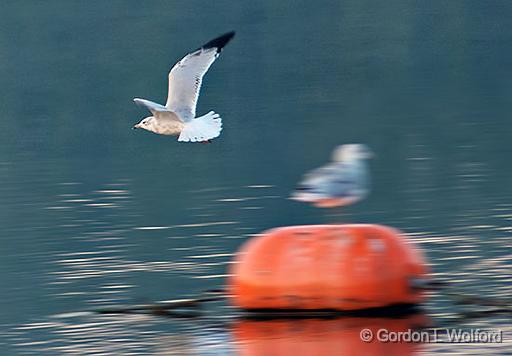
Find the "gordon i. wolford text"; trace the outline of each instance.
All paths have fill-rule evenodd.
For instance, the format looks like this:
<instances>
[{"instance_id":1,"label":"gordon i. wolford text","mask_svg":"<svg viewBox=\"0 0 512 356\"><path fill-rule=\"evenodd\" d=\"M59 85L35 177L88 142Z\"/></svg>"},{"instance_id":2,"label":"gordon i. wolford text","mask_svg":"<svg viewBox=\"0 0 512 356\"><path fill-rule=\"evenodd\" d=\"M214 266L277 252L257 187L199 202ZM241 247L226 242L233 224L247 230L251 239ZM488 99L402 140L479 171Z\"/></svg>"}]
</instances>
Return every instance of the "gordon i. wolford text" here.
<instances>
[{"instance_id":1,"label":"gordon i. wolford text","mask_svg":"<svg viewBox=\"0 0 512 356\"><path fill-rule=\"evenodd\" d=\"M416 330L410 329L403 331L395 331L384 329L379 329L375 335L375 339L380 342L410 342L433 343L503 343L503 334L502 330L496 329L468 329L446 328L435 328L433 329ZM371 331L367 329L367 332L362 340L366 342L372 341L374 337L370 338L366 335Z\"/></svg>"}]
</instances>

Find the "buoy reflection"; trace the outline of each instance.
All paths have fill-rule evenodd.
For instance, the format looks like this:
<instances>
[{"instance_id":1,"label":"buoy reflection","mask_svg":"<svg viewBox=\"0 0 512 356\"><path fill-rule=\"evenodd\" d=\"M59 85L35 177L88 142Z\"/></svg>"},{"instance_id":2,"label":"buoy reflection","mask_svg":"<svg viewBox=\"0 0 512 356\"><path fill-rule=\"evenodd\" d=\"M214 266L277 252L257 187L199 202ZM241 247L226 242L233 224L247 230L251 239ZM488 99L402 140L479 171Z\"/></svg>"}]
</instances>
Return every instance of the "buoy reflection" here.
<instances>
[{"instance_id":1,"label":"buoy reflection","mask_svg":"<svg viewBox=\"0 0 512 356\"><path fill-rule=\"evenodd\" d=\"M376 335L383 329L389 332L405 332L427 326L428 320L426 316L421 313L401 318L387 318L379 317L373 318L347 317L332 319L298 319L276 320L239 320L232 325L232 331L237 350L237 355L250 356L280 356L299 355L303 356L330 355L414 355L421 349L421 343L415 342L378 342Z\"/></svg>"}]
</instances>

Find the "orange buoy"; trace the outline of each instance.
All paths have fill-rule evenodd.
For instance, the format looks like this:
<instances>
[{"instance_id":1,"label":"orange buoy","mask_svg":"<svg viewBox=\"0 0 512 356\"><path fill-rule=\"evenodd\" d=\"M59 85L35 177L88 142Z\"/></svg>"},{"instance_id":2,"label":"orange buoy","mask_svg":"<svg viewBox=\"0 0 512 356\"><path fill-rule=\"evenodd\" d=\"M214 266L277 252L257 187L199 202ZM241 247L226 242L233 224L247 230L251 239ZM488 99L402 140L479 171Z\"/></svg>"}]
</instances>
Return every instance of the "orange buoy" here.
<instances>
[{"instance_id":1,"label":"orange buoy","mask_svg":"<svg viewBox=\"0 0 512 356\"><path fill-rule=\"evenodd\" d=\"M246 243L236 256L235 263L231 266L228 290L232 304L243 309L318 309L351 310L381 307L397 304L417 304L425 297L422 291L411 286L413 282L427 278L428 270L420 253L402 235L398 230L384 226L368 224L350 224L348 225L312 225L277 228L266 232Z\"/></svg>"}]
</instances>

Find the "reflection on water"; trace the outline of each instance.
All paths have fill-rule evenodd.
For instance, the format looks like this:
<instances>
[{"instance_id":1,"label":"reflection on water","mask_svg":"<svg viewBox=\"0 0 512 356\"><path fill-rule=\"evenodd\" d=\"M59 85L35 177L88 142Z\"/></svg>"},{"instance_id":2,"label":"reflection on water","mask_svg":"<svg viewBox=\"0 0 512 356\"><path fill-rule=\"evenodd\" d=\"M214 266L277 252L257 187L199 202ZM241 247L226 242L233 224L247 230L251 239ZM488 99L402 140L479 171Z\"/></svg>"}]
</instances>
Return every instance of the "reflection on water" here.
<instances>
[{"instance_id":1,"label":"reflection on water","mask_svg":"<svg viewBox=\"0 0 512 356\"><path fill-rule=\"evenodd\" d=\"M211 285L216 287L226 277L225 270L240 239L244 239L259 232L248 226L242 226L240 221L218 220L218 213L229 211L245 211L247 201L263 209L276 195L258 195L260 191L273 189L270 185L247 186L239 188L211 189L207 200L193 208L207 213L194 215L194 223L163 226L135 226L132 221L138 215L133 208L133 195L128 181L122 180L107 184L103 188L84 191L80 182L58 184L58 194L46 205L38 208L51 212L52 229L53 235L66 237L66 244L64 248L56 246L45 262L47 266L45 281L47 292L46 298L68 306L69 313L51 316L44 321L36 321L21 325L14 325L5 337L20 351L80 353L139 352L161 349L167 354L172 346L175 354L183 354L182 350L193 347L183 343L184 337L173 337L163 332L152 331L155 325L169 323L152 316L107 317L74 312L79 308L86 310L94 307L133 302L140 298L147 301L150 296L143 291L144 280L148 279L147 274L160 274L151 281L171 281L171 285L156 296L161 299L185 295L194 291L192 287L172 287L178 281L212 280ZM158 241L158 253L144 253L147 239ZM196 327L190 338L196 340L203 332ZM207 284L201 282L195 289L202 290ZM232 195L238 190L243 198ZM162 259L155 259L155 255L161 255ZM194 193L204 195L205 191ZM233 197L228 199L222 193Z\"/></svg>"},{"instance_id":2,"label":"reflection on water","mask_svg":"<svg viewBox=\"0 0 512 356\"><path fill-rule=\"evenodd\" d=\"M126 315L108 316L77 312L92 308L144 301L182 297L201 290L222 285L226 270L236 248L242 240L260 232L246 225L246 204L261 204L262 210L248 210L255 220L275 198L272 186L259 187L257 192L248 186L210 190L206 196L201 192L193 193L197 204L195 211L204 211L206 215L194 216L195 223L162 226L136 225L131 222L137 215L133 207L135 197L128 182L107 184L105 188L83 192L78 184L65 184L52 202L38 208L45 210L52 206L53 233L68 238L65 248L55 246L52 254L47 256L45 276L47 288L45 298L62 305L54 315L40 316L26 323L11 325L4 336L18 352L78 354L198 354L202 355L235 354L247 355L336 354L333 350L344 350L343 354L406 354L452 350L449 346L440 344L364 343L358 338L361 328L398 330L428 326L451 326L456 319L455 327L502 328L508 335L512 330L507 314L466 321L458 318L463 310L440 292L427 302L425 308L432 321L417 316L406 318L343 318L330 320L258 321L237 320L233 310L223 305L207 307L207 316L197 319L181 320L149 315ZM510 246L508 226L512 211L501 204L489 218L494 224L457 227L451 235L429 232L408 232L409 236L430 254L436 253L432 265L436 279L447 281L467 293L479 294L483 290L489 291L489 296L507 298L511 287L510 265L511 253L504 246ZM158 252L146 253L148 239L158 245ZM230 209L239 220L224 220L224 213ZM491 345L499 351L508 347L505 335L505 345ZM144 290L148 286L159 292L152 295ZM483 234L490 234L486 240L479 237ZM161 289L154 283L163 284Z\"/></svg>"},{"instance_id":3,"label":"reflection on water","mask_svg":"<svg viewBox=\"0 0 512 356\"><path fill-rule=\"evenodd\" d=\"M412 355L421 348L417 343L389 343L367 342L362 341L360 336L361 330L368 329L376 336L379 329L385 329L391 332L404 332L409 329L416 330L420 327L428 325L423 315L415 315L403 318L355 318L349 317L330 320L307 319L299 320L283 320L261 321L241 320L233 323L232 330L237 346L237 354L247 356L258 355L280 356L297 355Z\"/></svg>"},{"instance_id":4,"label":"reflection on water","mask_svg":"<svg viewBox=\"0 0 512 356\"><path fill-rule=\"evenodd\" d=\"M35 270L41 281L34 281L35 288L23 281L21 293L8 288L6 298L22 303L31 313L22 317L8 316L1 339L11 353L46 354L192 354L209 355L228 354L259 355L314 354L318 351L345 350L345 354L364 350L365 354L408 354L442 352L458 353L494 351L499 354L509 349L512 330L509 314L498 314L472 319L460 318L468 311L479 311L485 307L460 307L440 291L424 304L432 326L504 330L504 343L491 345L406 344L360 343L358 329L365 327L409 328L409 321L392 319L344 318L332 320L276 321L259 322L236 319L236 312L223 304L206 307L206 315L197 319L175 319L152 315L96 315L82 311L109 306L186 297L207 289L222 287L229 262L240 243L266 229L275 204L285 200L279 187L268 184L245 184L201 189L187 192L190 201L184 218L170 215L163 222L138 208L140 199L130 179L117 179L112 182L89 185L79 181L52 184L50 198L40 186L47 182L33 183L29 198L26 194L7 196L14 206L29 206L32 213L25 221L6 221L5 229L7 233L31 236L37 249L26 243L24 250L15 250L12 255L24 265L11 273L25 281ZM512 218L512 205L497 199L485 201L479 194L480 183L489 175L483 165L459 163L453 190L465 189L447 227L433 225L432 221L439 218L433 209L436 185L432 184L435 169L423 146L412 146L409 159L410 182L405 192L410 211L395 222L396 226L405 230L408 236L427 252L436 279L449 282L454 289L470 294L509 299L512 291L510 225ZM381 211L366 211L377 222ZM343 219L354 219L354 215L341 211ZM484 201L478 208L468 202ZM326 218L336 221L336 213Z\"/></svg>"},{"instance_id":5,"label":"reflection on water","mask_svg":"<svg viewBox=\"0 0 512 356\"><path fill-rule=\"evenodd\" d=\"M7 273L20 279L17 289L7 288L6 301L19 303L29 314L20 316L7 313L1 340L12 353L53 354L190 354L213 355L220 354L277 355L331 349L364 350L366 354L400 353L405 354L441 352L459 353L495 350L497 354L509 349L512 329L508 314L499 314L468 320L459 318L468 308L454 305L453 301L440 291L424 304L433 326L451 326L467 328L499 328L505 331L503 344L454 346L443 344L362 344L358 339L358 328L381 325L407 327L408 323L391 319L350 319L261 322L236 320L230 307L215 305L207 307L206 316L198 319L175 319L149 315L105 316L79 312L107 306L187 297L203 290L222 286L231 257L242 242L267 228L278 226L275 219L286 199L286 190L272 184L245 184L192 189L186 192L187 202L181 215L176 207L163 219L153 218L152 202L144 203L145 210L140 209L142 198L140 184L124 178L93 184L77 180L52 183L55 179L50 172L42 171L38 176L28 169L27 174L31 176L29 191L17 191L7 174L3 194L11 209L24 209L29 212L24 219L4 219L4 233L31 239L6 256L6 266L19 266ZM455 165L451 187L443 192L436 182L438 163L420 137L411 140L407 158L407 183L403 192L408 209L401 217L382 210L377 206L364 212L370 221L391 224L403 229L429 255L435 279L446 281L465 293L507 299L512 293L510 225L512 218L512 205L498 196L487 196L481 191L483 182L492 176L487 166L467 156L460 157ZM326 212L327 221L354 220L358 211ZM448 194L453 211L437 213L440 194ZM312 210L302 210L298 222L311 219ZM27 279L35 273L40 281Z\"/></svg>"}]
</instances>

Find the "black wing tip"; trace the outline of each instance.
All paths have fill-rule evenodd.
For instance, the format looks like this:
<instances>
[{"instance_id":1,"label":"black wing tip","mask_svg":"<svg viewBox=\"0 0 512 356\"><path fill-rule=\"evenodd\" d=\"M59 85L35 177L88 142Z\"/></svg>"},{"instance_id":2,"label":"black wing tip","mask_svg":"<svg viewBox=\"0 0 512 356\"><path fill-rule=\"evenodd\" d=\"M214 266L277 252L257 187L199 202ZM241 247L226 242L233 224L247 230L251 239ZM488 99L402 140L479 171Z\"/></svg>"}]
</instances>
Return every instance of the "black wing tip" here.
<instances>
[{"instance_id":1,"label":"black wing tip","mask_svg":"<svg viewBox=\"0 0 512 356\"><path fill-rule=\"evenodd\" d=\"M221 52L221 51L226 44L235 36L235 31L231 31L229 32L224 34L208 42L202 46L203 49L216 48L217 48L217 53Z\"/></svg>"}]
</instances>

